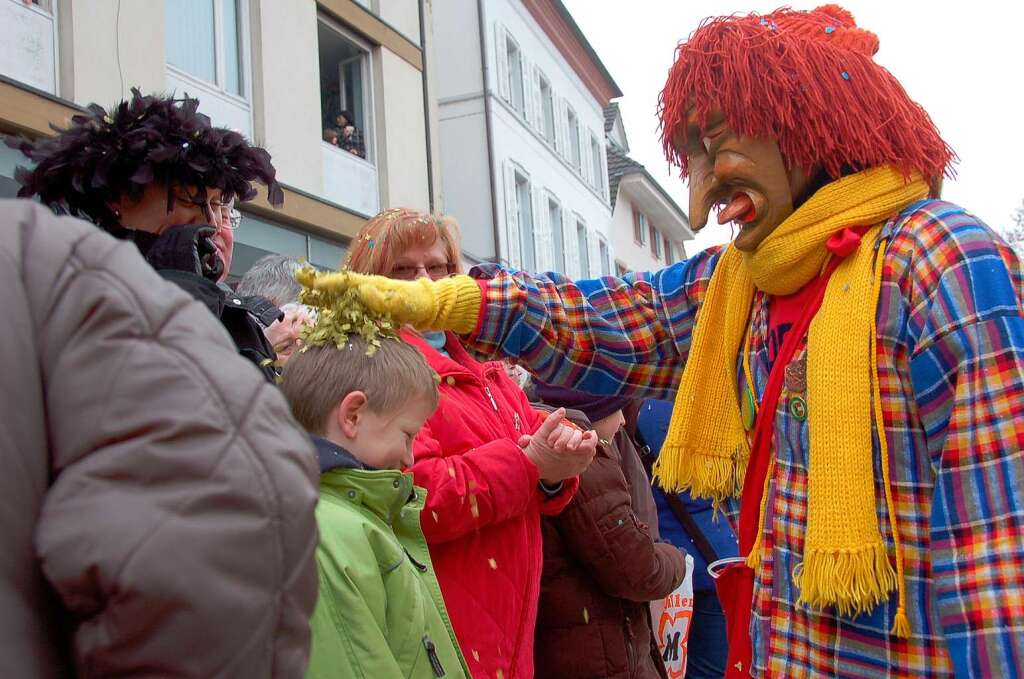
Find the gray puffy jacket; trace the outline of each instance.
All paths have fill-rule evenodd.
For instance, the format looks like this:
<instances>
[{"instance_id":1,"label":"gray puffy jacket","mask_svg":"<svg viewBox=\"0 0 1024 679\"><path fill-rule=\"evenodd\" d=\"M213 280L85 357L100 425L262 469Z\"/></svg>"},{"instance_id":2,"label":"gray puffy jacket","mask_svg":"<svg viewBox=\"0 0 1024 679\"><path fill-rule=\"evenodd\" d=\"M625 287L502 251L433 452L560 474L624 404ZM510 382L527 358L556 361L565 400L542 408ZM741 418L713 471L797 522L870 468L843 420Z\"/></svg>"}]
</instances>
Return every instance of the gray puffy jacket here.
<instances>
[{"instance_id":1,"label":"gray puffy jacket","mask_svg":"<svg viewBox=\"0 0 1024 679\"><path fill-rule=\"evenodd\" d=\"M226 332L204 307L156 275L131 244L115 240L87 222L55 216L29 201L0 201L0 297L4 330L0 344L0 586L0 677L110 676L211 677L301 677L307 665L310 617L316 600L315 546L316 459L310 441L295 423L282 396L235 349Z\"/></svg>"}]
</instances>

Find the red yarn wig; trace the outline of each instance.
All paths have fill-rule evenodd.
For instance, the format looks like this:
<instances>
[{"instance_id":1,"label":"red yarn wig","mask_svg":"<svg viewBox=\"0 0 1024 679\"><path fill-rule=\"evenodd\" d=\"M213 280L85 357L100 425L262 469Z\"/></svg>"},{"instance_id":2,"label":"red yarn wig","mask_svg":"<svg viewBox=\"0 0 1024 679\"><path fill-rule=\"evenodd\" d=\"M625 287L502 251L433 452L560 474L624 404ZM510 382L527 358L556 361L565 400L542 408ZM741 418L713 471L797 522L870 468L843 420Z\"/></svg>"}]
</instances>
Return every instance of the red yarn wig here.
<instances>
[{"instance_id":1,"label":"red yarn wig","mask_svg":"<svg viewBox=\"0 0 1024 679\"><path fill-rule=\"evenodd\" d=\"M715 105L721 110L731 130L741 136L774 138L788 167L821 168L832 178L888 163L908 173L916 169L933 182L950 175L955 156L923 108L911 100L897 80L871 59L880 46L876 35L857 27L851 14L839 6L829 5L807 12L782 8L769 14L708 18L676 51L676 57L659 100L660 133L666 157L688 175L687 158L675 141L687 138L687 110L693 105L702 128Z\"/></svg>"}]
</instances>

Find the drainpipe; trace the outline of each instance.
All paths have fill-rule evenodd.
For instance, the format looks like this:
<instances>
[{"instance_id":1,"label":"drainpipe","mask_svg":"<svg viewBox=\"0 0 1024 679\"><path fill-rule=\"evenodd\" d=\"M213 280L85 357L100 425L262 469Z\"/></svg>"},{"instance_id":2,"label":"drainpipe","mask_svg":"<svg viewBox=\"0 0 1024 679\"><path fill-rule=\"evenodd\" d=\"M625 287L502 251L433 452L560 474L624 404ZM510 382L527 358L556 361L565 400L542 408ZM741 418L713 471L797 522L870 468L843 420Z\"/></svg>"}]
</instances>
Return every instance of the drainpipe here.
<instances>
[{"instance_id":1,"label":"drainpipe","mask_svg":"<svg viewBox=\"0 0 1024 679\"><path fill-rule=\"evenodd\" d=\"M432 147L430 117L430 105L428 81L427 45L425 27L425 10L424 6L425 0L419 0L418 4L419 16L420 45L422 70L421 74L425 132L426 136L426 157L429 212L433 213L435 209L434 180L432 157Z\"/></svg>"},{"instance_id":2,"label":"drainpipe","mask_svg":"<svg viewBox=\"0 0 1024 679\"><path fill-rule=\"evenodd\" d=\"M496 179L493 158L494 154L491 105L489 85L489 72L486 43L486 23L484 13L484 0L477 0L478 25L482 74L482 86L484 106L486 141L486 147L491 203L493 236L494 240L494 261L499 263L502 259L500 253L500 234L496 188Z\"/></svg>"}]
</instances>

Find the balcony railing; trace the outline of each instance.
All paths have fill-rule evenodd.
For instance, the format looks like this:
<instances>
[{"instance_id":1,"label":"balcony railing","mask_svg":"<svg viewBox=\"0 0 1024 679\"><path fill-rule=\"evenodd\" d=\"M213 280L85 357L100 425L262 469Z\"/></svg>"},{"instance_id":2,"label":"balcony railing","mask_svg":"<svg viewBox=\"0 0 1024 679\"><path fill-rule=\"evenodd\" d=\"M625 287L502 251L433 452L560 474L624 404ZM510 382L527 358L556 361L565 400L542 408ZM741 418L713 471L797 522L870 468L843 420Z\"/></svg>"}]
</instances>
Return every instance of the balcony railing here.
<instances>
[{"instance_id":1,"label":"balcony railing","mask_svg":"<svg viewBox=\"0 0 1024 679\"><path fill-rule=\"evenodd\" d=\"M320 195L328 200L355 212L369 216L375 215L379 210L379 200L378 175L376 166L368 161L329 143L323 142L321 146L323 173L323 189Z\"/></svg>"}]
</instances>

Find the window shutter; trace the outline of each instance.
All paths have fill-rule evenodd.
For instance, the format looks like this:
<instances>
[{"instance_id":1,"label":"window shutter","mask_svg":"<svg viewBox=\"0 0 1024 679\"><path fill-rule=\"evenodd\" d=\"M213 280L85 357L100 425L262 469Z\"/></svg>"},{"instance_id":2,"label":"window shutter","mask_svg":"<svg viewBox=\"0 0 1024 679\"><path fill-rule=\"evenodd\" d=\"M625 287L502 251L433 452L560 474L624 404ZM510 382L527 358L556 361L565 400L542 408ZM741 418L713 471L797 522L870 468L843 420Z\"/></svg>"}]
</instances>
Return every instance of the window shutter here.
<instances>
[{"instance_id":1,"label":"window shutter","mask_svg":"<svg viewBox=\"0 0 1024 679\"><path fill-rule=\"evenodd\" d=\"M506 32L504 28L501 24L495 24L495 41L496 75L499 95L506 101L511 102L511 98L508 74L509 70Z\"/></svg>"},{"instance_id":2,"label":"window shutter","mask_svg":"<svg viewBox=\"0 0 1024 679\"><path fill-rule=\"evenodd\" d=\"M527 121L529 125L539 130L541 126L539 122L541 105L539 91L538 70L536 65L532 65L525 77L526 82L523 84L528 93Z\"/></svg>"},{"instance_id":3,"label":"window shutter","mask_svg":"<svg viewBox=\"0 0 1024 679\"><path fill-rule=\"evenodd\" d=\"M633 208L632 212L633 222L633 229L634 241L642 244L643 240L642 231L639 214L637 210Z\"/></svg>"},{"instance_id":4,"label":"window shutter","mask_svg":"<svg viewBox=\"0 0 1024 679\"><path fill-rule=\"evenodd\" d=\"M515 172L514 167L510 161L504 161L505 187L505 214L507 246L506 261L512 267L520 267L520 233L518 219L518 201L516 189Z\"/></svg>"},{"instance_id":5,"label":"window shutter","mask_svg":"<svg viewBox=\"0 0 1024 679\"><path fill-rule=\"evenodd\" d=\"M577 235L577 223L575 217L569 210L562 208L563 242L566 261L566 276L573 279L577 279L582 277L580 269L580 254L578 250Z\"/></svg>"},{"instance_id":6,"label":"window shutter","mask_svg":"<svg viewBox=\"0 0 1024 679\"><path fill-rule=\"evenodd\" d=\"M559 103L558 112L557 129L559 130L561 139L560 150L563 157L567 159L571 158L571 152L569 144L569 129L567 119L567 103L565 99L559 97L558 102Z\"/></svg>"},{"instance_id":7,"label":"window shutter","mask_svg":"<svg viewBox=\"0 0 1024 679\"><path fill-rule=\"evenodd\" d=\"M585 274L586 277L600 277L602 273L600 249L600 240L597 233L588 229L588 238L590 271Z\"/></svg>"},{"instance_id":8,"label":"window shutter","mask_svg":"<svg viewBox=\"0 0 1024 679\"><path fill-rule=\"evenodd\" d=\"M596 185L595 176L594 172L589 129L579 124L581 140L580 146L581 150L581 173L586 183L592 187Z\"/></svg>"},{"instance_id":9,"label":"window shutter","mask_svg":"<svg viewBox=\"0 0 1024 679\"><path fill-rule=\"evenodd\" d=\"M536 185L533 191L534 225L534 245L536 261L535 268L536 272L544 272L552 269L552 257L550 253L550 246L551 240L548 210L546 192Z\"/></svg>"}]
</instances>

